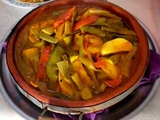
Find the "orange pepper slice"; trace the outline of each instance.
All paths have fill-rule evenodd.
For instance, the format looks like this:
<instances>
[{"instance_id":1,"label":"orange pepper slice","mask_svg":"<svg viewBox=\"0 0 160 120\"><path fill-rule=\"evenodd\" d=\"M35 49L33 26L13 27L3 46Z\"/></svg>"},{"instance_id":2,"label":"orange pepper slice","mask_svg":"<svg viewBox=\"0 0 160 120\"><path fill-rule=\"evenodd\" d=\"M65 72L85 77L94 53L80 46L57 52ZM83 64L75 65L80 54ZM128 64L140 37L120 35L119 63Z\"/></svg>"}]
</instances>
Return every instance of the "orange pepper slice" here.
<instances>
[{"instance_id":1,"label":"orange pepper slice","mask_svg":"<svg viewBox=\"0 0 160 120\"><path fill-rule=\"evenodd\" d=\"M54 22L53 24L55 29L56 29L63 23L71 18L76 8L76 6L73 7L59 16Z\"/></svg>"}]
</instances>

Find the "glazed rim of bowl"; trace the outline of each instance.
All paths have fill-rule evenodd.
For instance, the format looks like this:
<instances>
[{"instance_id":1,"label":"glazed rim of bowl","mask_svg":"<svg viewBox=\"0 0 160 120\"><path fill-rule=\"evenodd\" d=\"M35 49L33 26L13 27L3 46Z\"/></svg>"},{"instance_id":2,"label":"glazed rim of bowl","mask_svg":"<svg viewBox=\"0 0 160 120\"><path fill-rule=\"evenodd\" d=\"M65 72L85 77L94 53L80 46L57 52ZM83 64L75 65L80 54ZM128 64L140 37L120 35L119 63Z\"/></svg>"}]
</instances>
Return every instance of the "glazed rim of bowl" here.
<instances>
[{"instance_id":1,"label":"glazed rim of bowl","mask_svg":"<svg viewBox=\"0 0 160 120\"><path fill-rule=\"evenodd\" d=\"M66 107L71 107L73 108L93 106L100 104L101 104L118 96L126 91L133 86L140 80L144 73L146 69L148 63L149 53L149 48L148 44L147 39L142 28L135 18L132 15L122 8L114 4L108 2L93 0L82 0L78 1L72 0L67 0L63 1L53 1L43 5L33 10L20 20L12 31L8 38L7 50L6 52L7 64L10 72L15 82L27 93L39 101L50 105ZM138 51L139 54L137 62L138 61L136 69L133 74L130 78L130 82L123 85L122 86L124 87L118 87L113 90L112 93L107 94L109 93L104 92L103 94L93 98L94 99L86 100L65 100L49 96L47 96L43 94L39 91L29 85L23 78L17 68L14 58L14 47L16 42L16 37L19 31L28 23L30 18L35 17L38 15L42 14L44 12L49 8L54 10L54 9L66 6L66 7L70 6L74 6L72 5L77 5L88 6L86 5L97 7L108 10L117 15L121 17L131 28L133 30L136 32L139 44Z\"/></svg>"}]
</instances>

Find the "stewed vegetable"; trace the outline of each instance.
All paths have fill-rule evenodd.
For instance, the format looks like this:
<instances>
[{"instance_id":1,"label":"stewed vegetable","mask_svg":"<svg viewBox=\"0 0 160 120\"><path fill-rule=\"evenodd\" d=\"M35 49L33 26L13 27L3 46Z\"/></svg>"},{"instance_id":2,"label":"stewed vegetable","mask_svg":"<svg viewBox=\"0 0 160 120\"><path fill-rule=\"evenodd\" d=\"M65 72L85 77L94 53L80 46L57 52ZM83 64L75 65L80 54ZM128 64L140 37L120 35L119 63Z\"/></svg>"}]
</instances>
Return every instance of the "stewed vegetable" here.
<instances>
[{"instance_id":1,"label":"stewed vegetable","mask_svg":"<svg viewBox=\"0 0 160 120\"><path fill-rule=\"evenodd\" d=\"M27 37L27 41L22 51L22 57L23 61L27 67L26 70L24 68L21 74L22 74L28 83L45 94L65 99L80 99L84 100L91 99L94 95L99 94L105 91L107 87L115 88L121 84L125 78L128 78L130 74L130 66L136 53L138 44L135 32L128 28L120 17L106 10L90 7L81 8L74 6L66 10L54 11L52 15L56 17L50 17L40 21L35 22L29 29L29 33ZM21 68L23 67L19 65Z\"/></svg>"}]
</instances>

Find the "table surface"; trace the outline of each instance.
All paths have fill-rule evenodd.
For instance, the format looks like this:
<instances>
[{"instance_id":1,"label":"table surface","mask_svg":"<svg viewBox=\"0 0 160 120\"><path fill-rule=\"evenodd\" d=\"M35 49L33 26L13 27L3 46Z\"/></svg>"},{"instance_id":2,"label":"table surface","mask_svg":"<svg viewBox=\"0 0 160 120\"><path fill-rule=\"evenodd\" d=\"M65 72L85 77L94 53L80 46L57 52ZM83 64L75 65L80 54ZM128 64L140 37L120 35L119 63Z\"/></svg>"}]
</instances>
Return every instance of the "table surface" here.
<instances>
[{"instance_id":1,"label":"table surface","mask_svg":"<svg viewBox=\"0 0 160 120\"><path fill-rule=\"evenodd\" d=\"M132 14L142 21L151 32L155 38L157 43L157 46L160 46L160 36L158 33L160 30L160 14L157 13L160 12L160 0L114 0L107 0L120 6L125 9ZM0 40L2 40L2 39L5 34L15 22L22 18L22 17L30 11L32 10L31 8L29 9L20 8L11 6L5 3L0 0ZM160 112L159 114L160 108L160 101L159 103L160 95L160 86L157 90L157 91L151 100L145 108L139 113L130 120L150 120L150 119L154 120L158 120L160 117ZM12 107L8 104L0 93L0 107L1 105L0 114L0 119L5 120L3 119L12 120L22 120L25 118L22 118L19 114L14 111Z\"/></svg>"}]
</instances>

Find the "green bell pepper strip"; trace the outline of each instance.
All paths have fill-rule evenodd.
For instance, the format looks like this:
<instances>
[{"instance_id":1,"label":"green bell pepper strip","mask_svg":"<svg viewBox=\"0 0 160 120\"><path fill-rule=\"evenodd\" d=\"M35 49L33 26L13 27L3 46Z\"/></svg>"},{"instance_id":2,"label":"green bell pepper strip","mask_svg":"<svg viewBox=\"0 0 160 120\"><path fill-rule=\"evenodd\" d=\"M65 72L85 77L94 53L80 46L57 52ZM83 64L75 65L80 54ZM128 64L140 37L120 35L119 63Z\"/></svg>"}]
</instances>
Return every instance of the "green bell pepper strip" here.
<instances>
[{"instance_id":1,"label":"green bell pepper strip","mask_svg":"<svg viewBox=\"0 0 160 120\"><path fill-rule=\"evenodd\" d=\"M120 27L114 28L104 27L102 26L101 28L102 30L115 33L127 35L136 35L136 33L131 30L125 29L127 28Z\"/></svg>"},{"instance_id":2,"label":"green bell pepper strip","mask_svg":"<svg viewBox=\"0 0 160 120\"><path fill-rule=\"evenodd\" d=\"M86 66L85 69L89 75L94 84L94 87L96 89L92 91L96 93L100 92L99 89L100 91L100 86L99 82L96 77L95 71L93 70L89 70ZM96 90L96 91L95 92L95 90Z\"/></svg>"},{"instance_id":3,"label":"green bell pepper strip","mask_svg":"<svg viewBox=\"0 0 160 120\"><path fill-rule=\"evenodd\" d=\"M121 18L109 12L110 11L96 9L89 9L88 13L93 15L94 13L94 15L103 16L108 18L112 18L121 20Z\"/></svg>"},{"instance_id":4,"label":"green bell pepper strip","mask_svg":"<svg viewBox=\"0 0 160 120\"><path fill-rule=\"evenodd\" d=\"M42 31L47 34L50 35L52 35L54 32L54 27L52 25L51 27L43 28Z\"/></svg>"},{"instance_id":5,"label":"green bell pepper strip","mask_svg":"<svg viewBox=\"0 0 160 120\"><path fill-rule=\"evenodd\" d=\"M82 19L88 16L93 15L103 16L109 18L117 19L121 20L121 18L113 14L106 10L102 10L94 8L91 8L87 10L81 17L81 19Z\"/></svg>"},{"instance_id":6,"label":"green bell pepper strip","mask_svg":"<svg viewBox=\"0 0 160 120\"><path fill-rule=\"evenodd\" d=\"M92 60L90 59L89 58L87 55L83 46L83 36L81 36L83 35L79 36L78 42L79 48L79 57L80 61L90 69L95 70L96 70L92 63Z\"/></svg>"},{"instance_id":7,"label":"green bell pepper strip","mask_svg":"<svg viewBox=\"0 0 160 120\"><path fill-rule=\"evenodd\" d=\"M69 64L67 60L62 60L64 61L60 61L56 63L58 67L58 69L60 72L62 76L66 81L70 81L69 68Z\"/></svg>"},{"instance_id":8,"label":"green bell pepper strip","mask_svg":"<svg viewBox=\"0 0 160 120\"><path fill-rule=\"evenodd\" d=\"M98 21L96 21L91 25L101 25L108 26L106 24L107 18L103 17L101 17L96 20Z\"/></svg>"},{"instance_id":9,"label":"green bell pepper strip","mask_svg":"<svg viewBox=\"0 0 160 120\"><path fill-rule=\"evenodd\" d=\"M99 29L94 27L84 26L82 28L81 26L81 31L84 32L91 33L101 37L105 37L106 33L103 31Z\"/></svg>"},{"instance_id":10,"label":"green bell pepper strip","mask_svg":"<svg viewBox=\"0 0 160 120\"><path fill-rule=\"evenodd\" d=\"M101 17L91 25L97 26L98 25L110 27L116 28L119 27L123 27L124 25L122 21L118 19L112 19L114 18L108 19L105 17Z\"/></svg>"},{"instance_id":11,"label":"green bell pepper strip","mask_svg":"<svg viewBox=\"0 0 160 120\"><path fill-rule=\"evenodd\" d=\"M57 43L58 41L59 40L55 38L50 36L50 35L47 34L42 31L39 33L39 36L41 39L51 43Z\"/></svg>"},{"instance_id":12,"label":"green bell pepper strip","mask_svg":"<svg viewBox=\"0 0 160 120\"><path fill-rule=\"evenodd\" d=\"M70 95L68 96L73 97L77 99L79 98L79 92L77 88L71 78L70 73L69 66L69 62L65 60L59 62L57 62L58 70L60 71L62 78L62 80L64 84L62 86L62 82L59 82L61 89L62 90L63 88L63 93L65 90L65 94Z\"/></svg>"},{"instance_id":13,"label":"green bell pepper strip","mask_svg":"<svg viewBox=\"0 0 160 120\"><path fill-rule=\"evenodd\" d=\"M58 68L56 64L57 62L61 61L62 58L61 57L65 52L65 50L61 47L60 46L56 46L53 50L53 51L50 56L49 60L47 64L46 70L47 76L49 79L48 83L48 87L50 90L54 90L56 89L57 81Z\"/></svg>"}]
</instances>

